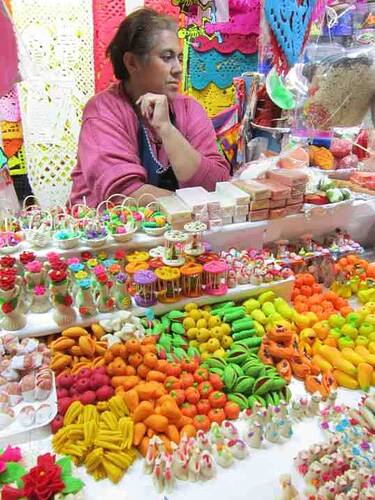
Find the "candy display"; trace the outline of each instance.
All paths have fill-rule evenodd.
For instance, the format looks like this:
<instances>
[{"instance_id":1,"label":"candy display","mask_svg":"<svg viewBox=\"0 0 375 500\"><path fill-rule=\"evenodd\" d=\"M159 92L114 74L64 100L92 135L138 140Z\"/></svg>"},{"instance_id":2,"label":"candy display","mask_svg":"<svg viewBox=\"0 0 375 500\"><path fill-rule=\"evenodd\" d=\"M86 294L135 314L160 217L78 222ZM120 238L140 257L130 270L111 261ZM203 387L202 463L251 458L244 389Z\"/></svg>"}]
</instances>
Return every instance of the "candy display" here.
<instances>
[{"instance_id":1,"label":"candy display","mask_svg":"<svg viewBox=\"0 0 375 500\"><path fill-rule=\"evenodd\" d=\"M43 2L5 0L5 13L13 15L20 48L26 47L35 78L29 78L0 98L0 140L11 177L0 174L0 497L6 500L80 500L84 498L243 499L371 500L375 498L375 257L374 10L371 1L257 0L144 0L133 13L129 2L117 1ZM163 37L150 38L156 25L173 38L177 29L181 44L181 85L184 95L174 99L180 74L158 86L163 70L148 57L148 48ZM90 63L90 33L97 53L108 47L108 59L122 64L113 73ZM142 57L141 71L154 71L135 84L123 44ZM18 191L26 177L37 197L20 194L20 208L9 202L4 188L14 183ZM130 106L120 124L112 122L118 106ZM176 24L142 9L143 5L160 13L171 13ZM20 95L24 140L15 116ZM105 78L111 85L104 91L92 82ZM165 69L174 59L160 52ZM121 20L122 35L109 42ZM71 83L57 86L60 75ZM117 105L104 106L103 95ZM76 184L80 176L86 190ZM129 33L128 19L135 20Z\"/></svg>"}]
</instances>

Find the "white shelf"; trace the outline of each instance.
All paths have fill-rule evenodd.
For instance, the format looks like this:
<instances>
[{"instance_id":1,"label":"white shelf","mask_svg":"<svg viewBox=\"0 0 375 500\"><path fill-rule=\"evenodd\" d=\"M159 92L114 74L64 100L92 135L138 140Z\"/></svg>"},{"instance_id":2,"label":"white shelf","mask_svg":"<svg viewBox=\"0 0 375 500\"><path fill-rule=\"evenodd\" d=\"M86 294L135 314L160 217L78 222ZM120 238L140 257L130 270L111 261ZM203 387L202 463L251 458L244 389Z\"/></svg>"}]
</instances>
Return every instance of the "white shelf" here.
<instances>
[{"instance_id":1,"label":"white shelf","mask_svg":"<svg viewBox=\"0 0 375 500\"><path fill-rule=\"evenodd\" d=\"M130 241L122 243L116 242L111 236L101 248L92 248L83 244L70 249L61 249L52 242L47 247L40 249L32 248L28 241L23 241L20 245L17 251L9 255L17 258L24 251L33 251L39 260L46 260L48 252L58 252L62 257L67 258L75 256L79 256L82 252L89 251L94 253L98 253L103 250L107 252L113 252L120 249L130 251L138 249L149 249L164 244L164 236L150 236L140 231L135 233ZM227 225L210 230L203 233L204 240L211 244L214 251L218 251L225 250L233 246L241 250L249 248L262 248L263 242L263 236L266 230L267 222L247 222ZM237 237L241 234L240 241Z\"/></svg>"},{"instance_id":2,"label":"white shelf","mask_svg":"<svg viewBox=\"0 0 375 500\"><path fill-rule=\"evenodd\" d=\"M197 298L185 298L173 304L163 304L159 303L152 307L156 315L162 315L174 309L182 309L187 303L194 302L200 306L210 304L228 301L238 301L253 296L258 295L263 292L272 289L277 295L282 297L286 300L290 300L292 290L294 282L294 276L285 280L264 284L257 286L247 285L241 285L229 290L226 295L220 296L203 295ZM52 310L43 314L27 313L27 324L23 329L12 332L5 330L1 330L1 335L11 333L16 334L21 338L33 336L34 337L46 336L60 332L62 328L58 327L52 318ZM81 318L77 312L77 318L72 325L87 326L103 319L107 319L116 314L116 311L109 313L100 313L94 316L87 318ZM132 313L137 316L144 316L146 309L137 306L133 303Z\"/></svg>"}]
</instances>

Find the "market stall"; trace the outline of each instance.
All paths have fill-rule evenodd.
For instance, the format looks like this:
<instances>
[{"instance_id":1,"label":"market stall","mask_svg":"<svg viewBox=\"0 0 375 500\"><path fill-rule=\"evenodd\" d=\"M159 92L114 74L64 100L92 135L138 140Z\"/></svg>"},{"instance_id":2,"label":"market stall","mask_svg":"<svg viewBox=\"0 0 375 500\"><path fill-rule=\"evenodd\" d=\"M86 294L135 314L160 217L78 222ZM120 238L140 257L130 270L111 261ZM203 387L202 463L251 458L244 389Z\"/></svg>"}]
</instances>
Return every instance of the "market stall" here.
<instances>
[{"instance_id":1,"label":"market stall","mask_svg":"<svg viewBox=\"0 0 375 500\"><path fill-rule=\"evenodd\" d=\"M3 195L11 193L0 209L0 485L2 499L97 499L108 494L117 499L246 499L371 499L375 497L375 315L374 50L374 3L365 1L221 1L63 2L53 8L50 1L0 0L9 27L13 21L21 63L18 83L0 101L3 138L0 160ZM135 168L138 189L129 194L116 176L109 184L99 155L93 186L100 179L110 187L80 194L76 184L69 199L78 142L82 107L93 93L92 103L115 77L103 54L121 21L142 5L170 15L176 22L182 50L171 67L182 73L181 91L197 100L207 112L193 115L194 135L186 122L186 137L178 143L192 165L196 160L199 119L206 124L200 140L209 150L209 160L201 159L200 169L216 168L217 182L198 172L196 185L180 179L178 154L166 168L159 153L165 136L155 141L149 126L155 116L145 100L141 106L151 122L139 121L139 130L149 151L141 160L156 160L156 168L137 193L145 164ZM15 201L11 178L16 167L27 173L34 195ZM124 158L120 145L114 143L108 162ZM172 20L163 17L161 33L171 35ZM164 185L149 180L174 170ZM152 23L160 23L157 14L146 12ZM113 100L107 110L116 112L119 101ZM99 120L94 110L83 122ZM79 168L85 169L79 142ZM93 129L99 150L102 146L97 129Z\"/></svg>"}]
</instances>

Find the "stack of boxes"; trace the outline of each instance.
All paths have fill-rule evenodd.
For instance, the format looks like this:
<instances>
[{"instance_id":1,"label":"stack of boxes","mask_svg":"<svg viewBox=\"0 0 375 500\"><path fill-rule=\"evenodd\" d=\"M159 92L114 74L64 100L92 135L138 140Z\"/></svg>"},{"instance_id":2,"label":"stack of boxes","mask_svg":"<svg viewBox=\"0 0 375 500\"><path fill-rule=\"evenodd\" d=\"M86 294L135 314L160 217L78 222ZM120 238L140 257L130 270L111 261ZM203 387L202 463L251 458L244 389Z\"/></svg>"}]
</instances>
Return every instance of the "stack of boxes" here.
<instances>
[{"instance_id":1,"label":"stack of boxes","mask_svg":"<svg viewBox=\"0 0 375 500\"><path fill-rule=\"evenodd\" d=\"M189 207L184 203L175 195L170 195L172 196L167 196L158 198L161 209L165 214L168 222L174 229L183 229L184 225L192 221L192 213Z\"/></svg>"},{"instance_id":2,"label":"stack of boxes","mask_svg":"<svg viewBox=\"0 0 375 500\"><path fill-rule=\"evenodd\" d=\"M290 189L290 195L287 196L286 203L286 210L278 217L292 215L299 213L303 207L304 197L308 180L308 176L302 172L295 170L280 169L267 172L267 179L271 182L279 184Z\"/></svg>"},{"instance_id":3,"label":"stack of boxes","mask_svg":"<svg viewBox=\"0 0 375 500\"><path fill-rule=\"evenodd\" d=\"M258 180L246 180L236 179L229 182L217 182L215 192L209 192L201 187L184 188L176 190L176 195L165 197L159 199L162 210L166 213L168 222L176 229L182 229L184 225L192 220L199 220L207 224L209 229L235 223L250 221L260 221L278 218L299 213L302 210L308 177L307 175L298 170L278 169L267 172L266 179Z\"/></svg>"}]
</instances>

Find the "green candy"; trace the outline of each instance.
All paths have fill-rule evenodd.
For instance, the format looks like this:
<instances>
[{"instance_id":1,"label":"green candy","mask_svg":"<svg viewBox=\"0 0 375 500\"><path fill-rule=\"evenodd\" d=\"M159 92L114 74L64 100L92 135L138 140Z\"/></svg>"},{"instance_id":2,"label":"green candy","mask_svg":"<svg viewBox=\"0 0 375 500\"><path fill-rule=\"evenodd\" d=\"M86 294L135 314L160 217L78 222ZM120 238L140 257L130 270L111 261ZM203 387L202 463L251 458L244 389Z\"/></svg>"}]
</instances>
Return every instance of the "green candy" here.
<instances>
[{"instance_id":1,"label":"green candy","mask_svg":"<svg viewBox=\"0 0 375 500\"><path fill-rule=\"evenodd\" d=\"M256 332L254 329L250 329L246 330L243 330L232 334L232 337L234 341L244 340L248 338L253 337Z\"/></svg>"},{"instance_id":2,"label":"green candy","mask_svg":"<svg viewBox=\"0 0 375 500\"><path fill-rule=\"evenodd\" d=\"M253 325L253 321L250 318L246 317L241 319L240 319L233 322L231 326L233 332L239 332L239 331L252 329Z\"/></svg>"}]
</instances>

